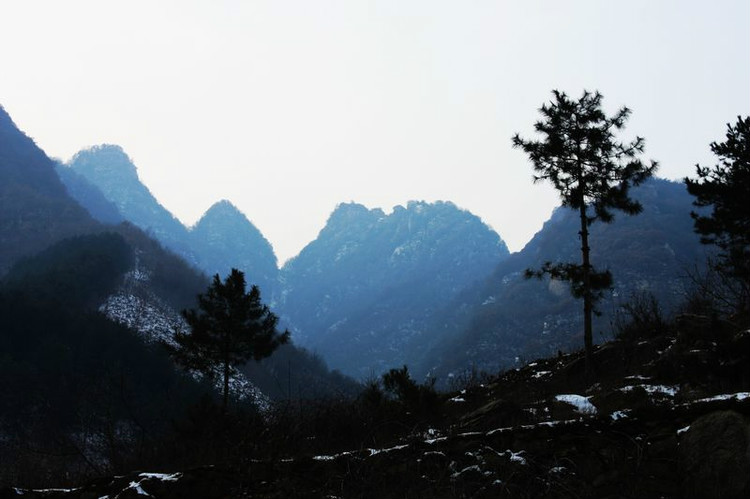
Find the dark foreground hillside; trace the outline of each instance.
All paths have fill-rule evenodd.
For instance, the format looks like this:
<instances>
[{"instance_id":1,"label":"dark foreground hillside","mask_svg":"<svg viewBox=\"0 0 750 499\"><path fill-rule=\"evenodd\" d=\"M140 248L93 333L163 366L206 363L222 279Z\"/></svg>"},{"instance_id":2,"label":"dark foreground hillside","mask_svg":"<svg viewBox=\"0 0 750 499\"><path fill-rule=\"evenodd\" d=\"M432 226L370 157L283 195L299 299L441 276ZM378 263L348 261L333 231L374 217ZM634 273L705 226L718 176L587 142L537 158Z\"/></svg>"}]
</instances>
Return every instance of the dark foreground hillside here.
<instances>
[{"instance_id":1,"label":"dark foreground hillside","mask_svg":"<svg viewBox=\"0 0 750 499\"><path fill-rule=\"evenodd\" d=\"M233 498L244 497L267 498L313 497L368 498L545 497L569 498L642 497L748 497L750 486L750 331L708 316L683 314L672 324L643 320L636 329L625 329L620 339L595 348L596 382L588 382L581 353L540 360L491 378L468 374L453 393L431 397L429 386L398 383L394 398L373 384L357 402L331 402L269 414L232 443L234 459L138 471L122 476L104 478L69 489L38 490L9 488L0 491L0 497L51 498Z\"/></svg>"}]
</instances>

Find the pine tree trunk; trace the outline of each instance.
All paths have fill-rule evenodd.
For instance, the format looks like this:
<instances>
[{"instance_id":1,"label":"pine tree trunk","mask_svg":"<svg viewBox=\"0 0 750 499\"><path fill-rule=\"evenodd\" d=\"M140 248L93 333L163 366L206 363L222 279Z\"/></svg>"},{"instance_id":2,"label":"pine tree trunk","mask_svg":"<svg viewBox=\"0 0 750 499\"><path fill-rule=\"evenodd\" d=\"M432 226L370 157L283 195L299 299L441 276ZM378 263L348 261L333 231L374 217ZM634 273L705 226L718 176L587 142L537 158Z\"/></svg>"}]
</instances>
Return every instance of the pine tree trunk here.
<instances>
[{"instance_id":1,"label":"pine tree trunk","mask_svg":"<svg viewBox=\"0 0 750 499\"><path fill-rule=\"evenodd\" d=\"M585 363L587 376L592 375L592 355L593 345L592 322L593 305L591 285L591 275L590 252L588 241L588 226L585 203L581 203L580 211L581 229L580 233L581 241L583 280L584 320L584 331Z\"/></svg>"}]
</instances>

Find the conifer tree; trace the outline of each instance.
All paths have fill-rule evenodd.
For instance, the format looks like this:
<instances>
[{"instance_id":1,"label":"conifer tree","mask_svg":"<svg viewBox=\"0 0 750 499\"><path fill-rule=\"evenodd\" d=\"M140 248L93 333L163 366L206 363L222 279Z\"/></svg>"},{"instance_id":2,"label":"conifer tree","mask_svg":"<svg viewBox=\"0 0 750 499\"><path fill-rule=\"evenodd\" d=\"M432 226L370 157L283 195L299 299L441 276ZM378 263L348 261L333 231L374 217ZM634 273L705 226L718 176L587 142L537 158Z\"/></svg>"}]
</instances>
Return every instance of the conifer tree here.
<instances>
[{"instance_id":1,"label":"conifer tree","mask_svg":"<svg viewBox=\"0 0 750 499\"><path fill-rule=\"evenodd\" d=\"M743 118L739 116L735 125L727 124L726 140L720 143L714 142L709 145L712 151L721 161L712 168L696 165L697 179L684 178L689 193L696 197L694 205L698 207L713 207L709 215L692 212L695 230L701 237L701 243L716 245L719 249L719 258L714 267L722 276L732 281L738 312L750 313L750 117Z\"/></svg>"},{"instance_id":2,"label":"conifer tree","mask_svg":"<svg viewBox=\"0 0 750 499\"><path fill-rule=\"evenodd\" d=\"M190 332L177 332L174 338L178 346L172 349L176 361L187 368L197 370L212 378L218 373L223 377L223 411L227 411L230 380L236 373L235 367L252 359L258 361L271 355L276 348L288 341L290 332L279 333L276 328L278 319L261 301L259 288L253 284L248 294L243 272L233 268L223 283L217 273L206 293L198 296L199 310L192 309L183 311L183 316L190 327Z\"/></svg>"},{"instance_id":3,"label":"conifer tree","mask_svg":"<svg viewBox=\"0 0 750 499\"><path fill-rule=\"evenodd\" d=\"M591 372L591 354L593 349L592 314L596 312L595 305L602 295L603 290L611 287L612 277L609 271L597 271L590 261L589 226L597 220L608 223L614 219L613 209L632 215L640 213L642 205L628 196L630 187L640 184L653 175L658 165L652 161L647 165L637 158L644 151L644 138L638 137L626 144L616 139L615 132L622 130L631 112L626 106L608 118L601 108L602 94L585 91L579 100L570 99L564 92L553 90L554 100L540 108L542 119L535 124L535 131L542 136L541 140L525 140L517 134L512 138L513 145L528 154L535 171L534 182L549 181L559 193L563 205L577 211L580 219L581 264L546 262L540 270L527 270L527 277L540 277L547 275L555 279L570 281L573 296L584 299L584 337L587 371Z\"/></svg>"}]
</instances>

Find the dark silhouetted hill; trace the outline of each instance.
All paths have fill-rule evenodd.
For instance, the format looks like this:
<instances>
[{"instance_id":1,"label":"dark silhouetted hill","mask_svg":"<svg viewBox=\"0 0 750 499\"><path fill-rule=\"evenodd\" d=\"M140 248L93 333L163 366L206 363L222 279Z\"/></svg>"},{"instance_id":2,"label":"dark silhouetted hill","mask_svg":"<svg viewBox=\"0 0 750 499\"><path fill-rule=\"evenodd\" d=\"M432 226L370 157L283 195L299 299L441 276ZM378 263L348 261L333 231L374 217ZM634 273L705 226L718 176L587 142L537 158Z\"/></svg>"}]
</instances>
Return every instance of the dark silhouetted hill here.
<instances>
[{"instance_id":1,"label":"dark silhouetted hill","mask_svg":"<svg viewBox=\"0 0 750 499\"><path fill-rule=\"evenodd\" d=\"M66 237L95 229L97 224L77 203L70 198L54 171L53 163L41 149L31 139L18 129L4 109L0 106L0 277L4 274L19 257L40 251L54 242Z\"/></svg>"}]
</instances>

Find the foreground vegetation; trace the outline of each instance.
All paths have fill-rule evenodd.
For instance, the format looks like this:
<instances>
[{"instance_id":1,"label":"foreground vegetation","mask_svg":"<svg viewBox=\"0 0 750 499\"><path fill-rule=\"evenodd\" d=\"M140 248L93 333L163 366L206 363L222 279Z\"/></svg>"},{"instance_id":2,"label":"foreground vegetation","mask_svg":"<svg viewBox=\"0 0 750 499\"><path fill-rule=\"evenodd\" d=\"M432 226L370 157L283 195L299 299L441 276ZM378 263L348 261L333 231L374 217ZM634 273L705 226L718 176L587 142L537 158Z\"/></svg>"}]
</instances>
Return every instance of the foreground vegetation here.
<instances>
[{"instance_id":1,"label":"foreground vegetation","mask_svg":"<svg viewBox=\"0 0 750 499\"><path fill-rule=\"evenodd\" d=\"M161 442L133 468L148 471L90 482L58 479L54 486L83 486L72 491L24 491L27 497L117 497L134 484L155 497L601 497L745 497L750 488L747 468L747 435L750 399L750 324L720 318L705 300L694 297L673 320L661 317L656 303L644 296L630 304L617 340L595 347L592 357L598 382L588 383L583 352L539 360L492 377L468 371L449 393L436 393L429 384L414 383L406 369L393 370L381 379L372 381L357 398L276 403L263 413L247 407L225 415L216 401L206 399L191 407L187 417L175 422L172 435Z\"/></svg>"}]
</instances>

